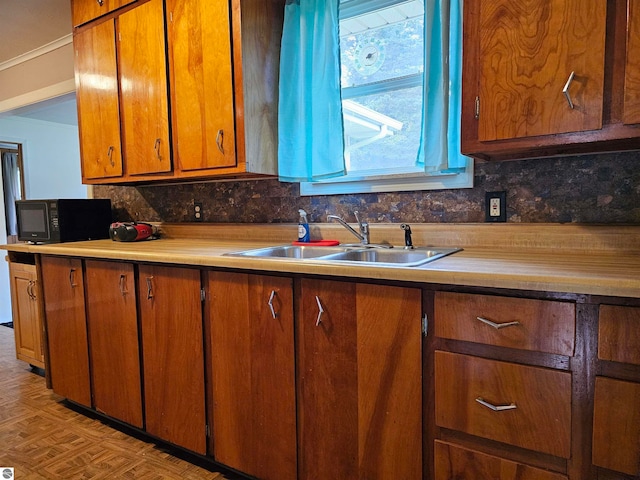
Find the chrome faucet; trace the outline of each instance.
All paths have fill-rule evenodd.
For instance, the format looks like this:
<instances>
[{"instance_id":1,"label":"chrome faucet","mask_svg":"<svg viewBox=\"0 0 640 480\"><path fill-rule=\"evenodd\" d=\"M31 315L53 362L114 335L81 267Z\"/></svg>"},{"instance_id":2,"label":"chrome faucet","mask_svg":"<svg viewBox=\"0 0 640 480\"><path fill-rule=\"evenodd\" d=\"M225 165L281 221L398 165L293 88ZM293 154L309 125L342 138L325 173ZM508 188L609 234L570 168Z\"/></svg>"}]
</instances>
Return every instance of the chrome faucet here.
<instances>
[{"instance_id":1,"label":"chrome faucet","mask_svg":"<svg viewBox=\"0 0 640 480\"><path fill-rule=\"evenodd\" d=\"M358 223L359 229L359 233L348 224L340 217L336 215L331 214L327 216L327 221L335 220L345 227L347 229L355 236L358 238L362 245L369 245L369 224L365 221L361 221L358 214L358 211L354 211L354 215Z\"/></svg>"}]
</instances>

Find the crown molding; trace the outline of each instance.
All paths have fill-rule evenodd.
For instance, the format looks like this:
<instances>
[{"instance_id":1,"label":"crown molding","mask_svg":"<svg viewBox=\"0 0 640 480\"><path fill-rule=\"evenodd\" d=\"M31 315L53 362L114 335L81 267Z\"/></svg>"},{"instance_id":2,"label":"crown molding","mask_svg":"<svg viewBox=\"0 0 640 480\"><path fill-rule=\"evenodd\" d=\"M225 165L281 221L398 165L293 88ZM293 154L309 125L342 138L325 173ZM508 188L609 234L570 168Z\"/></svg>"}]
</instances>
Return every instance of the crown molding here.
<instances>
[{"instance_id":1,"label":"crown molding","mask_svg":"<svg viewBox=\"0 0 640 480\"><path fill-rule=\"evenodd\" d=\"M7 112L10 112L15 109L57 97L66 94L75 92L75 79L71 78L71 79L52 85L5 100L0 101L0 114Z\"/></svg>"},{"instance_id":2,"label":"crown molding","mask_svg":"<svg viewBox=\"0 0 640 480\"><path fill-rule=\"evenodd\" d=\"M72 43L73 37L71 33L58 39L25 53L4 62L0 63L0 72L43 55Z\"/></svg>"}]
</instances>

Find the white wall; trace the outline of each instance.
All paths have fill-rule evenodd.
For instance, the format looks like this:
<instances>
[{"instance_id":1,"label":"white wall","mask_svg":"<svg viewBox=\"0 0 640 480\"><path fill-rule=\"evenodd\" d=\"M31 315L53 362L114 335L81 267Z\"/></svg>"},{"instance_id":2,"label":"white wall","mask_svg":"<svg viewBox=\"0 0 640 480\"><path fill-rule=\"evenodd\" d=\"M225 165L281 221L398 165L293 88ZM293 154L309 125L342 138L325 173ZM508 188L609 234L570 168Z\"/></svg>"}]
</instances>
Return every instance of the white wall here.
<instances>
[{"instance_id":1,"label":"white wall","mask_svg":"<svg viewBox=\"0 0 640 480\"><path fill-rule=\"evenodd\" d=\"M75 126L11 116L0 118L0 140L23 144L23 156L26 198L36 199L41 198L87 198L88 194L87 186L81 184L80 156L79 151L78 128ZM8 266L4 259L6 252L0 250L0 323L11 321L11 313ZM6 244L5 220L3 195L0 195L0 244Z\"/></svg>"}]
</instances>

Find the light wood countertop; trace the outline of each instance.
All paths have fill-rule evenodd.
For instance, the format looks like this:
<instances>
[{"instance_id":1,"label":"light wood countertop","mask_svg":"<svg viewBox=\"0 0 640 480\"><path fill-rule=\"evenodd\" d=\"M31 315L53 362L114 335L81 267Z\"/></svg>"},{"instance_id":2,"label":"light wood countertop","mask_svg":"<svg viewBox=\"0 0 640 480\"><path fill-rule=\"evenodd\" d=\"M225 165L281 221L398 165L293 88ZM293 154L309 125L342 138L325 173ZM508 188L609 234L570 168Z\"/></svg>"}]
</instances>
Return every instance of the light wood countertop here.
<instances>
[{"instance_id":1,"label":"light wood countertop","mask_svg":"<svg viewBox=\"0 0 640 480\"><path fill-rule=\"evenodd\" d=\"M476 224L451 225L413 224L414 244L445 247L456 246L464 250L418 267L360 266L338 262L329 263L307 260L233 257L223 255L230 252L289 243L297 231L296 225L226 225L181 224L159 226L164 235L160 240L129 243L102 240L43 245L14 244L1 247L9 251L93 258L291 273L388 280L449 285L486 287L640 298L640 226L596 226L533 224ZM398 225L371 224L372 242L388 241L394 245L403 245L403 234ZM311 227L316 237L334 238L343 242L356 240L340 225L322 224Z\"/></svg>"}]
</instances>

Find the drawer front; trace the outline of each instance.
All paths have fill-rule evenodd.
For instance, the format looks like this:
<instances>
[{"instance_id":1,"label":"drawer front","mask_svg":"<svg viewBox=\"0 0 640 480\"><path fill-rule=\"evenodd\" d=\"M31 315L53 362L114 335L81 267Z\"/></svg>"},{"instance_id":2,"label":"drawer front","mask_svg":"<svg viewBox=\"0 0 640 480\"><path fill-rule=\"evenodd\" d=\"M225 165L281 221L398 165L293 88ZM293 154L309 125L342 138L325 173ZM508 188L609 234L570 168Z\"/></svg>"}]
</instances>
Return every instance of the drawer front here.
<instances>
[{"instance_id":1,"label":"drawer front","mask_svg":"<svg viewBox=\"0 0 640 480\"><path fill-rule=\"evenodd\" d=\"M601 305L599 313L599 327L598 356L600 359L632 364L640 365L640 308L634 307L628 307L605 305Z\"/></svg>"},{"instance_id":2,"label":"drawer front","mask_svg":"<svg viewBox=\"0 0 640 480\"><path fill-rule=\"evenodd\" d=\"M576 314L574 304L564 302L445 292L437 292L435 298L435 334L439 337L513 348L570 356L574 355Z\"/></svg>"},{"instance_id":3,"label":"drawer front","mask_svg":"<svg viewBox=\"0 0 640 480\"><path fill-rule=\"evenodd\" d=\"M640 384L603 377L596 377L595 391L593 443L593 463L604 468L640 477Z\"/></svg>"},{"instance_id":4,"label":"drawer front","mask_svg":"<svg viewBox=\"0 0 640 480\"><path fill-rule=\"evenodd\" d=\"M438 426L569 459L570 451L571 411L571 373L490 360L471 356L438 351L435 355L436 422ZM489 405L499 408L493 411Z\"/></svg>"},{"instance_id":5,"label":"drawer front","mask_svg":"<svg viewBox=\"0 0 640 480\"><path fill-rule=\"evenodd\" d=\"M523 464L468 449L449 443L436 440L435 445L435 480L511 480L515 479L522 480L568 480L567 476L543 470Z\"/></svg>"}]
</instances>

